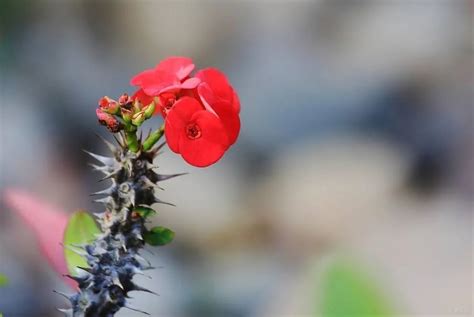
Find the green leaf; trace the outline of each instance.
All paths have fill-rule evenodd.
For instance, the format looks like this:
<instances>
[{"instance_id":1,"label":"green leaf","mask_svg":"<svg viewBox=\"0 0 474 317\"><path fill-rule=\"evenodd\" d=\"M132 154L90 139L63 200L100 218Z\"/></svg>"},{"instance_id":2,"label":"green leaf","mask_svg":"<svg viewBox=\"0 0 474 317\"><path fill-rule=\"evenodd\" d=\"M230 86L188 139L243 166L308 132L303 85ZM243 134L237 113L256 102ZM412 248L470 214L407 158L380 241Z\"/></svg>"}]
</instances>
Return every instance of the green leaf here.
<instances>
[{"instance_id":1,"label":"green leaf","mask_svg":"<svg viewBox=\"0 0 474 317\"><path fill-rule=\"evenodd\" d=\"M0 275L0 286L4 286L8 284L8 279L5 275L1 274Z\"/></svg>"},{"instance_id":2,"label":"green leaf","mask_svg":"<svg viewBox=\"0 0 474 317\"><path fill-rule=\"evenodd\" d=\"M146 233L145 232L144 238L147 243L154 246L160 246L165 245L169 243L173 240L175 233L171 230L167 228L159 226L153 228Z\"/></svg>"},{"instance_id":3,"label":"green leaf","mask_svg":"<svg viewBox=\"0 0 474 317\"><path fill-rule=\"evenodd\" d=\"M374 280L362 270L346 262L340 261L335 261L327 268L322 277L322 284L321 299L318 316L329 317L364 317L368 316L379 317L393 316L394 313L389 302L385 297Z\"/></svg>"},{"instance_id":4,"label":"green leaf","mask_svg":"<svg viewBox=\"0 0 474 317\"><path fill-rule=\"evenodd\" d=\"M154 209L147 207L141 206L139 206L135 208L134 211L138 213L141 217L146 219L147 218L156 214L157 213Z\"/></svg>"},{"instance_id":5,"label":"green leaf","mask_svg":"<svg viewBox=\"0 0 474 317\"><path fill-rule=\"evenodd\" d=\"M64 249L66 262L67 262L68 269L71 275L76 275L76 267L80 266L83 267L87 267L87 262L84 258L69 248L78 249L73 245L81 245L89 243L95 240L95 234L101 233L92 216L85 211L75 211L70 218L65 230L63 243L65 247Z\"/></svg>"}]
</instances>

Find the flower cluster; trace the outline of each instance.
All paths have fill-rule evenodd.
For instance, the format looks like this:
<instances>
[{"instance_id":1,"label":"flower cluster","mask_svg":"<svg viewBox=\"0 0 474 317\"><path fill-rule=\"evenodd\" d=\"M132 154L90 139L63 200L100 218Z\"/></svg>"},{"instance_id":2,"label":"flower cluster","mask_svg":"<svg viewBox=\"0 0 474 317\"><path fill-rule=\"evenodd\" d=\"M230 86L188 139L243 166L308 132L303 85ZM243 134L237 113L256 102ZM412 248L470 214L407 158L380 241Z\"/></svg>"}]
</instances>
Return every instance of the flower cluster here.
<instances>
[{"instance_id":1,"label":"flower cluster","mask_svg":"<svg viewBox=\"0 0 474 317\"><path fill-rule=\"evenodd\" d=\"M99 107L96 111L99 122L107 127L111 132L116 133L123 130L127 133L134 133L143 122L155 114L161 114L164 120L164 132L168 145L172 151L181 155L185 161L194 166L201 167L208 166L218 161L229 147L235 143L240 130L240 102L237 94L224 74L215 68L208 68L197 71L192 77L195 66L190 58L180 57L170 57L160 62L155 68L146 70L134 76L131 80L131 84L139 89L130 97L125 93L116 101L105 96L99 100Z\"/></svg>"},{"instance_id":2,"label":"flower cluster","mask_svg":"<svg viewBox=\"0 0 474 317\"><path fill-rule=\"evenodd\" d=\"M168 145L173 152L181 154L185 161L194 166L203 167L210 165L218 161L229 147L236 142L240 129L240 101L235 91L224 74L218 70L213 68L202 69L191 76L195 66L191 59L182 57L171 57L162 61L154 68L143 71L132 78L131 84L139 88L137 92L132 96L132 100L138 100L142 104L156 103L156 112L161 114L165 121L165 134Z\"/></svg>"},{"instance_id":3,"label":"flower cluster","mask_svg":"<svg viewBox=\"0 0 474 317\"><path fill-rule=\"evenodd\" d=\"M136 100L134 100L128 96L129 95L125 93L120 96L118 102L106 96L101 98L98 102L99 106L96 110L96 114L100 123L108 128L111 132L116 133L124 129L129 130L136 130L136 127L141 125L144 121L152 116L155 110L155 105L153 101L145 105Z\"/></svg>"}]
</instances>

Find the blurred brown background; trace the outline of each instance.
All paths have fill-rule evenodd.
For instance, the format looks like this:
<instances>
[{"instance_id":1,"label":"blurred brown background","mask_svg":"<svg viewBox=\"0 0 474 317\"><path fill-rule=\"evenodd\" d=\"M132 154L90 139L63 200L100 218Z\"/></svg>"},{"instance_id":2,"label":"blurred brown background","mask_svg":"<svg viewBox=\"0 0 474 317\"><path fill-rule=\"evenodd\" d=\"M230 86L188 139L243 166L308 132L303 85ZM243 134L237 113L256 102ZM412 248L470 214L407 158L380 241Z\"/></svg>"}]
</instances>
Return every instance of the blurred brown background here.
<instances>
[{"instance_id":1,"label":"blurred brown background","mask_svg":"<svg viewBox=\"0 0 474 317\"><path fill-rule=\"evenodd\" d=\"M168 150L157 162L165 173L189 171L190 175L166 182L162 199L176 203L177 207L160 206L156 222L173 228L177 235L173 244L147 255L157 267L151 280L143 278L142 284L162 295L137 294L131 303L155 316L316 316L317 281L310 276L332 258L343 255L363 265L382 287L398 313L404 316L472 316L473 295L472 231L473 153L472 107L473 103L473 2L460 0L298 1L54 1L0 0L1 116L1 188L22 187L70 212L82 207L95 212L100 206L92 204L87 194L103 187L88 166L84 149L106 153L93 133L108 134L96 121L94 109L100 96L134 92L128 83L131 76L170 55L192 56L199 68L214 66L226 72L241 98L242 133L237 143L216 166L202 170L191 167ZM0 214L0 271L8 276L10 285L0 289L0 310L7 316L60 316L53 308L66 305L51 289L68 290L43 259L30 232L3 203ZM122 310L117 316L140 316L132 311Z\"/></svg>"}]
</instances>

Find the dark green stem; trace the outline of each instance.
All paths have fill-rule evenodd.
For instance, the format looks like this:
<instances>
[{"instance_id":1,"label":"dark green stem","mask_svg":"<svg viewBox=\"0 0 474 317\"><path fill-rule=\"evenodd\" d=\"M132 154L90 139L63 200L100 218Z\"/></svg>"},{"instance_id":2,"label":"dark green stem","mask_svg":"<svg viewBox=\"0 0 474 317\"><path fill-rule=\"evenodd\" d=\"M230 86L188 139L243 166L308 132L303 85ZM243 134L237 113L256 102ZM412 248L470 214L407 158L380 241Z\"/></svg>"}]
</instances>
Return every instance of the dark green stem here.
<instances>
[{"instance_id":1,"label":"dark green stem","mask_svg":"<svg viewBox=\"0 0 474 317\"><path fill-rule=\"evenodd\" d=\"M128 148L131 152L136 153L139 151L139 144L136 133L136 129L132 130L133 129L126 129L125 131L127 146L128 144Z\"/></svg>"}]
</instances>

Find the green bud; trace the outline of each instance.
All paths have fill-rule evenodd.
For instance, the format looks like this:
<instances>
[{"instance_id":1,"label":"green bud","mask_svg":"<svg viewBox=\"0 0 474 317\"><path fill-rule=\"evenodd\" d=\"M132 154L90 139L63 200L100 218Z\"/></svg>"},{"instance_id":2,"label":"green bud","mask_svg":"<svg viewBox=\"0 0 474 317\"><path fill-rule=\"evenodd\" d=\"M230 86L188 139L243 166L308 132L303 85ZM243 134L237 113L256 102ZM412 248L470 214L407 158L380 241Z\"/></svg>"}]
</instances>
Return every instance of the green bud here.
<instances>
[{"instance_id":1,"label":"green bud","mask_svg":"<svg viewBox=\"0 0 474 317\"><path fill-rule=\"evenodd\" d=\"M144 112L143 110L136 113L132 116L132 124L136 126L139 126L146 120L145 111Z\"/></svg>"},{"instance_id":2,"label":"green bud","mask_svg":"<svg viewBox=\"0 0 474 317\"><path fill-rule=\"evenodd\" d=\"M132 121L132 117L133 113L129 110L124 108L121 108L121 112L122 118L126 124L127 122L129 125Z\"/></svg>"},{"instance_id":3,"label":"green bud","mask_svg":"<svg viewBox=\"0 0 474 317\"><path fill-rule=\"evenodd\" d=\"M143 111L144 109L146 119L149 119L154 113L156 107L155 102L151 102L151 103L143 108Z\"/></svg>"}]
</instances>

